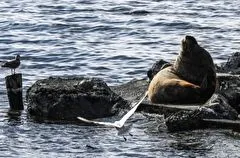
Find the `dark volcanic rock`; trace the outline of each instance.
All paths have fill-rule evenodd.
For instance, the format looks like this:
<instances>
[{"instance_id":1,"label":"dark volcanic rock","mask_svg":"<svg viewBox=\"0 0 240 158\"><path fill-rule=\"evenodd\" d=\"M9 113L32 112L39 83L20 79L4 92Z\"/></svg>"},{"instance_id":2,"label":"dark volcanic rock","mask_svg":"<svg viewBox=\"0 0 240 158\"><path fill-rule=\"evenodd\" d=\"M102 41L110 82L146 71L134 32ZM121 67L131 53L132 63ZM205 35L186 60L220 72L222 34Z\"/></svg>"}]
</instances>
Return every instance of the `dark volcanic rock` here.
<instances>
[{"instance_id":1,"label":"dark volcanic rock","mask_svg":"<svg viewBox=\"0 0 240 158\"><path fill-rule=\"evenodd\" d=\"M220 72L229 73L236 74L240 74L240 52L237 52L235 53L231 56L229 57L228 61L219 67L217 67L217 71Z\"/></svg>"},{"instance_id":2,"label":"dark volcanic rock","mask_svg":"<svg viewBox=\"0 0 240 158\"><path fill-rule=\"evenodd\" d=\"M49 79L39 80L29 88L27 92L28 110L30 114L39 118L59 120L76 120L76 116L80 116L91 119L112 116L120 107L125 105L127 102L119 96L110 90L106 83L99 79L95 78L73 77L54 77L56 78L50 77Z\"/></svg>"},{"instance_id":3,"label":"dark volcanic rock","mask_svg":"<svg viewBox=\"0 0 240 158\"><path fill-rule=\"evenodd\" d=\"M218 76L219 88L217 91L217 93L219 93L225 97L230 105L235 109L236 109L239 114L240 112L240 75L236 75L230 76L232 75L228 75L224 76Z\"/></svg>"},{"instance_id":4,"label":"dark volcanic rock","mask_svg":"<svg viewBox=\"0 0 240 158\"><path fill-rule=\"evenodd\" d=\"M222 95L218 94L214 94L211 99L207 103L195 110L191 111L180 111L176 113L173 114L166 119L166 124L168 128L169 132L170 131L189 130L201 128L207 128L207 127L202 120L205 119L227 119L234 120L238 118L238 114L237 111L230 106L227 101Z\"/></svg>"},{"instance_id":5,"label":"dark volcanic rock","mask_svg":"<svg viewBox=\"0 0 240 158\"><path fill-rule=\"evenodd\" d=\"M117 86L111 87L112 90L119 95L125 99L129 101L134 101L138 99L144 95L147 90L149 84L147 80L143 79L141 80L133 80L125 84L124 84Z\"/></svg>"},{"instance_id":6,"label":"dark volcanic rock","mask_svg":"<svg viewBox=\"0 0 240 158\"><path fill-rule=\"evenodd\" d=\"M154 63L152 67L148 70L147 75L150 80L152 80L155 75L163 68L164 68L165 65L170 65L170 63L161 59L161 60L158 61Z\"/></svg>"}]
</instances>

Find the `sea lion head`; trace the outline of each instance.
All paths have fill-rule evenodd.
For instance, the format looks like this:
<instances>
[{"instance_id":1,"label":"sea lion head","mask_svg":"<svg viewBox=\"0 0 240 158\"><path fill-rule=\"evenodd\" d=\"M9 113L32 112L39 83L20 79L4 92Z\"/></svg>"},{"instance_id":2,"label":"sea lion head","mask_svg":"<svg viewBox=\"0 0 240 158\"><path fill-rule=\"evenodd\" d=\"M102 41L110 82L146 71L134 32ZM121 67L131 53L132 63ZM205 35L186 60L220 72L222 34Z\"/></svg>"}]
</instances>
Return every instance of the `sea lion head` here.
<instances>
[{"instance_id":1,"label":"sea lion head","mask_svg":"<svg viewBox=\"0 0 240 158\"><path fill-rule=\"evenodd\" d=\"M209 53L209 52L199 45L196 39L192 36L186 35L188 36L185 36L181 43L182 50L180 52L174 64L174 69L178 76L182 77L185 80L198 85L201 85L206 75L207 75L209 79L209 76L215 76L215 69L212 58Z\"/></svg>"},{"instance_id":2,"label":"sea lion head","mask_svg":"<svg viewBox=\"0 0 240 158\"><path fill-rule=\"evenodd\" d=\"M187 35L182 41L181 45L182 49L180 53L181 58L187 62L192 63L192 65L195 65L207 67L214 67L212 58L209 53L209 52L204 49L204 48L199 45L196 39L192 36Z\"/></svg>"},{"instance_id":3,"label":"sea lion head","mask_svg":"<svg viewBox=\"0 0 240 158\"><path fill-rule=\"evenodd\" d=\"M182 55L187 56L188 56L188 57L193 55L193 53L196 53L194 52L199 51L199 46L195 38L192 36L187 35L182 41L181 47L182 45L182 52L181 50Z\"/></svg>"}]
</instances>

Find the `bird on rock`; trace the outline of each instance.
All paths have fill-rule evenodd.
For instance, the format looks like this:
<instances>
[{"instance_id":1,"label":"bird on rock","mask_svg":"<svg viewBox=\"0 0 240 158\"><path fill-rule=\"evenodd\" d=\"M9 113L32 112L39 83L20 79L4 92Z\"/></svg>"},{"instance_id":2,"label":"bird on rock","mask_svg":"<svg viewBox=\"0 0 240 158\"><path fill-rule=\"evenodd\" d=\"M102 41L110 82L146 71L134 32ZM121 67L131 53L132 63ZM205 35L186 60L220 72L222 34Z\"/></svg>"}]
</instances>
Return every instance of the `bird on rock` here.
<instances>
[{"instance_id":1,"label":"bird on rock","mask_svg":"<svg viewBox=\"0 0 240 158\"><path fill-rule=\"evenodd\" d=\"M6 67L11 69L11 73L14 74L15 74L15 69L19 67L20 63L20 55L16 55L15 59L5 62L2 66L2 67Z\"/></svg>"}]
</instances>

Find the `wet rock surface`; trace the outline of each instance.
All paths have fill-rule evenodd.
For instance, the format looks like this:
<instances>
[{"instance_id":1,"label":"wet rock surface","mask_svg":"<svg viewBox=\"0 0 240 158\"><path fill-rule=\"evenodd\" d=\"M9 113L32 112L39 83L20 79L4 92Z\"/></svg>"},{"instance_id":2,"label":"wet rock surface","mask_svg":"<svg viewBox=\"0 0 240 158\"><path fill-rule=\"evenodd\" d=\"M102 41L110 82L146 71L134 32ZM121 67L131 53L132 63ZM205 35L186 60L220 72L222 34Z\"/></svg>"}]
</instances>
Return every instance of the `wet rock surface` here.
<instances>
[{"instance_id":1,"label":"wet rock surface","mask_svg":"<svg viewBox=\"0 0 240 158\"><path fill-rule=\"evenodd\" d=\"M30 115L38 117L47 119L62 120L76 120L76 117L79 116L85 117L91 119L111 116L115 114L121 106L124 106L127 102L118 95L113 92L107 85L104 81L96 78L72 77L50 77L49 79L39 80L28 89L27 94L28 107L28 111Z\"/></svg>"}]
</instances>

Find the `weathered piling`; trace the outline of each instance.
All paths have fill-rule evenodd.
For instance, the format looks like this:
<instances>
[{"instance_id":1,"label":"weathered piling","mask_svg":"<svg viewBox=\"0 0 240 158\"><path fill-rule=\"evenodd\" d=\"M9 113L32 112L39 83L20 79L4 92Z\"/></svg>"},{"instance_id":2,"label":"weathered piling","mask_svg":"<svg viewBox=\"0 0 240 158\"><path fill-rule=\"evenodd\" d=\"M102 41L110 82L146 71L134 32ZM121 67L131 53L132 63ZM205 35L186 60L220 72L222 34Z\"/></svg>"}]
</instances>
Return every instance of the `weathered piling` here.
<instances>
[{"instance_id":1,"label":"weathered piling","mask_svg":"<svg viewBox=\"0 0 240 158\"><path fill-rule=\"evenodd\" d=\"M22 110L24 109L22 95L22 74L18 73L19 74L13 74L5 77L7 92L10 108L10 110Z\"/></svg>"}]
</instances>

